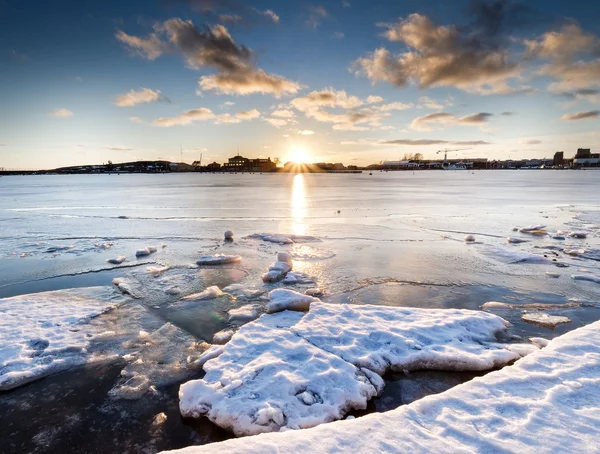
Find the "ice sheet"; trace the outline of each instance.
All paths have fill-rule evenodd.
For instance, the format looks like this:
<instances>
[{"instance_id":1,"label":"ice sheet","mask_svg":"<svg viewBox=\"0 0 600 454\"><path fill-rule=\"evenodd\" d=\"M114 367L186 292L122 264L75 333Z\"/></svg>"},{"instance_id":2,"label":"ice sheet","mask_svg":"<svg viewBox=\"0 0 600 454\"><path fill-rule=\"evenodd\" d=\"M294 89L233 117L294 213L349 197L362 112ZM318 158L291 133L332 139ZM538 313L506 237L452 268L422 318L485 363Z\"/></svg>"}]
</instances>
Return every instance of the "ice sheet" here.
<instances>
[{"instance_id":1,"label":"ice sheet","mask_svg":"<svg viewBox=\"0 0 600 454\"><path fill-rule=\"evenodd\" d=\"M303 314L292 312L284 312L272 315L265 315L255 322L242 327L226 346L223 354L203 365L207 373L202 380L190 381L180 387L180 409L184 416L197 417L204 414L218 425L232 431L238 435L248 435L279 430L283 428L300 429L341 418L351 408L366 408L367 401L376 394L383 384L382 380L374 374L366 373L336 356L328 353L310 344L286 328L298 321Z\"/></svg>"},{"instance_id":2,"label":"ice sheet","mask_svg":"<svg viewBox=\"0 0 600 454\"><path fill-rule=\"evenodd\" d=\"M94 332L93 327L87 324L92 318L121 304L125 300L110 287L91 287L38 293L0 299L0 390L10 389L37 378L86 362L89 358L86 348L90 337Z\"/></svg>"},{"instance_id":3,"label":"ice sheet","mask_svg":"<svg viewBox=\"0 0 600 454\"><path fill-rule=\"evenodd\" d=\"M600 321L554 339L544 348L520 360L513 365L455 387L443 393L426 397L413 403L385 413L373 414L362 418L340 421L307 430L268 434L201 446L194 446L175 452L183 454L217 453L240 454L249 452L272 453L310 452L315 454L324 453L354 452L358 453L503 452L549 454L560 452L597 453L600 419Z\"/></svg>"}]
</instances>

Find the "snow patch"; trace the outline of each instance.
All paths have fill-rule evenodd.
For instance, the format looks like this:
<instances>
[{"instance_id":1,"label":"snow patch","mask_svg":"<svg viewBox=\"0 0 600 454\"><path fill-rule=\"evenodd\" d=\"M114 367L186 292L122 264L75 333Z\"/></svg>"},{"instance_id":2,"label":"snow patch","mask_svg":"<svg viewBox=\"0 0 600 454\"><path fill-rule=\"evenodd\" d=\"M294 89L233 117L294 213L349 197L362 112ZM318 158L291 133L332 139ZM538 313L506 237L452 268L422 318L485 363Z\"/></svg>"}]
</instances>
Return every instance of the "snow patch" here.
<instances>
[{"instance_id":1,"label":"snow patch","mask_svg":"<svg viewBox=\"0 0 600 454\"><path fill-rule=\"evenodd\" d=\"M591 274L584 274L580 275L571 275L572 280L580 280L593 282L598 283L600 284L600 276L595 275Z\"/></svg>"},{"instance_id":2,"label":"snow patch","mask_svg":"<svg viewBox=\"0 0 600 454\"><path fill-rule=\"evenodd\" d=\"M126 259L126 257L124 256L117 256L119 257L106 259L107 264L108 263L115 264L119 264L123 263Z\"/></svg>"},{"instance_id":3,"label":"snow patch","mask_svg":"<svg viewBox=\"0 0 600 454\"><path fill-rule=\"evenodd\" d=\"M85 363L90 359L86 349L92 335L96 334L94 327L87 324L91 319L121 304L124 300L109 287L91 287L29 294L0 299L0 390L8 390L52 373Z\"/></svg>"},{"instance_id":4,"label":"snow patch","mask_svg":"<svg viewBox=\"0 0 600 454\"><path fill-rule=\"evenodd\" d=\"M308 311L311 303L321 301L317 298L310 296L287 289L275 289L270 292L269 295L270 300L265 311L270 314L287 310L298 311Z\"/></svg>"},{"instance_id":5,"label":"snow patch","mask_svg":"<svg viewBox=\"0 0 600 454\"><path fill-rule=\"evenodd\" d=\"M231 309L228 311L229 315L229 323L235 322L244 323L257 319L259 317L258 308L260 306L253 304L242 306L236 309Z\"/></svg>"},{"instance_id":6,"label":"snow patch","mask_svg":"<svg viewBox=\"0 0 600 454\"><path fill-rule=\"evenodd\" d=\"M182 301L201 301L208 300L216 298L223 296L223 292L219 288L218 286L210 286L201 292L188 295L182 298Z\"/></svg>"},{"instance_id":7,"label":"snow patch","mask_svg":"<svg viewBox=\"0 0 600 454\"><path fill-rule=\"evenodd\" d=\"M570 323L571 321L568 317L562 316L558 316L550 315L546 313L536 312L531 312L522 314L521 319L526 322L543 327L552 329L561 324Z\"/></svg>"}]
</instances>

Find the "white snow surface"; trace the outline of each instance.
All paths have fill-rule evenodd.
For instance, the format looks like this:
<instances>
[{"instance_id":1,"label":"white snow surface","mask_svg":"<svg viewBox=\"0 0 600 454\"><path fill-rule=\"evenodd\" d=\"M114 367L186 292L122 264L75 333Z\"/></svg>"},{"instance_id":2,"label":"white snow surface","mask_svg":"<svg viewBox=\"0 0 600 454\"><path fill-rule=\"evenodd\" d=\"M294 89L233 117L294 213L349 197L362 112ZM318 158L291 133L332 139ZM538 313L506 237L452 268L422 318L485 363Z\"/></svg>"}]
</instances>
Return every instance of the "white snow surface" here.
<instances>
[{"instance_id":1,"label":"white snow surface","mask_svg":"<svg viewBox=\"0 0 600 454\"><path fill-rule=\"evenodd\" d=\"M383 386L383 381L375 374L363 371L338 357L312 345L288 329L304 315L296 312L283 312L272 315L265 315L255 322L242 327L224 348L223 354L203 364L206 374L203 379L191 381L181 386L179 395L181 412L184 416L195 417L205 415L216 424L233 432L239 436L289 429L306 428L341 418L352 408L365 409L369 399L377 394Z\"/></svg>"},{"instance_id":2,"label":"white snow surface","mask_svg":"<svg viewBox=\"0 0 600 454\"><path fill-rule=\"evenodd\" d=\"M182 298L182 301L199 301L208 300L216 298L223 296L222 290L217 286L210 286L201 292L188 295Z\"/></svg>"},{"instance_id":3,"label":"white snow surface","mask_svg":"<svg viewBox=\"0 0 600 454\"><path fill-rule=\"evenodd\" d=\"M293 328L295 333L321 348L337 355L356 366L365 367L382 375L388 370L396 371L426 369L467 371L481 371L499 367L519 358L518 354L507 349L505 344L497 343L495 336L507 329L508 322L498 316L486 312L454 309L430 309L390 307L367 305L338 305L312 302L309 313Z\"/></svg>"},{"instance_id":4,"label":"white snow surface","mask_svg":"<svg viewBox=\"0 0 600 454\"><path fill-rule=\"evenodd\" d=\"M205 415L216 424L239 435L250 435L264 432L303 428L343 418L349 410L366 408L367 401L383 389L382 375L388 370L436 369L441 370L485 370L505 365L536 349L534 345L496 343L495 335L506 329L507 322L498 316L478 311L444 309L440 310L373 306L355 306L328 304L315 299L308 314L288 311L265 315L241 328L226 345L213 348L204 354L213 357L203 365L207 375L202 379L189 382L180 387L180 409L184 416L197 417ZM279 288L271 293L283 300L307 296Z\"/></svg>"},{"instance_id":5,"label":"white snow surface","mask_svg":"<svg viewBox=\"0 0 600 454\"><path fill-rule=\"evenodd\" d=\"M229 322L238 322L245 323L256 319L259 317L258 308L260 306L253 304L248 304L235 309L231 309L228 311L229 315Z\"/></svg>"},{"instance_id":6,"label":"white snow surface","mask_svg":"<svg viewBox=\"0 0 600 454\"><path fill-rule=\"evenodd\" d=\"M311 303L321 301L317 298L287 289L275 289L270 292L269 295L270 300L266 309L267 313L271 313L280 312L285 310L300 311L308 311Z\"/></svg>"},{"instance_id":7,"label":"white snow surface","mask_svg":"<svg viewBox=\"0 0 600 454\"><path fill-rule=\"evenodd\" d=\"M208 255L202 256L195 262L199 265L218 265L236 263L240 262L242 259L242 257L238 255L214 254L216 255Z\"/></svg>"},{"instance_id":8,"label":"white snow surface","mask_svg":"<svg viewBox=\"0 0 600 454\"><path fill-rule=\"evenodd\" d=\"M308 452L316 454L348 452L363 453L422 453L439 452L470 453L479 452L552 454L558 452L596 453L598 448L598 429L600 425L600 321L555 338L545 347L518 361L513 365L472 380L440 394L432 395L385 413L376 413L358 419L340 421L306 430L267 434L188 448L174 452L185 454L291 453Z\"/></svg>"},{"instance_id":9,"label":"white snow surface","mask_svg":"<svg viewBox=\"0 0 600 454\"><path fill-rule=\"evenodd\" d=\"M598 283L600 284L600 276L595 275L591 274L583 274L581 275L572 275L571 278L575 280L580 280L593 282Z\"/></svg>"},{"instance_id":10,"label":"white snow surface","mask_svg":"<svg viewBox=\"0 0 600 454\"><path fill-rule=\"evenodd\" d=\"M94 334L93 328L87 324L91 319L121 304L125 300L110 287L90 287L29 294L0 299L0 390L7 390L52 373L85 363L89 357L85 349L89 342L88 334Z\"/></svg>"},{"instance_id":11,"label":"white snow surface","mask_svg":"<svg viewBox=\"0 0 600 454\"><path fill-rule=\"evenodd\" d=\"M538 263L536 264L552 263L550 260L543 256L513 249L510 249L502 247L495 247L488 250L490 255L494 258L502 262L513 264L516 263Z\"/></svg>"}]
</instances>

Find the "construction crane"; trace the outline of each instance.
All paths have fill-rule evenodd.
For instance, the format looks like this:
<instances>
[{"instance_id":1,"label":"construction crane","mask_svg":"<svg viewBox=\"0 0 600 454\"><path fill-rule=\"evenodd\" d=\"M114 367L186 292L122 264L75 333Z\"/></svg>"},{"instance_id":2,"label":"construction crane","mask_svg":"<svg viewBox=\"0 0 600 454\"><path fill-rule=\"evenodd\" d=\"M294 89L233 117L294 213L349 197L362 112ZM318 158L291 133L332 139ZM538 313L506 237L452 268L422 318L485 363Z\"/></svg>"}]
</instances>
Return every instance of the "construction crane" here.
<instances>
[{"instance_id":1,"label":"construction crane","mask_svg":"<svg viewBox=\"0 0 600 454\"><path fill-rule=\"evenodd\" d=\"M437 154L444 153L444 160L446 163L447 159L447 153L450 152L454 152L468 150L471 148L454 149L450 149L446 148L447 149L439 150L435 153Z\"/></svg>"}]
</instances>

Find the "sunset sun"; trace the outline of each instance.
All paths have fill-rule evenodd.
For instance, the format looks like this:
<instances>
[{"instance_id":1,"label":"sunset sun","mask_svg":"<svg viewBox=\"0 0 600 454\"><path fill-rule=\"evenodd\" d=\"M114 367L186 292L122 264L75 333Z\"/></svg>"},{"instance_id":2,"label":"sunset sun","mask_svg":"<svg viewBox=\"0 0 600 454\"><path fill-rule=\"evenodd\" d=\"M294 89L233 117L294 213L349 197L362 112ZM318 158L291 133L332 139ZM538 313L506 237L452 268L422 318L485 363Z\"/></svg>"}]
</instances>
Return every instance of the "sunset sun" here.
<instances>
[{"instance_id":1,"label":"sunset sun","mask_svg":"<svg viewBox=\"0 0 600 454\"><path fill-rule=\"evenodd\" d=\"M290 150L288 155L289 157L289 161L297 163L311 163L311 157L307 150L303 147L295 147Z\"/></svg>"}]
</instances>

